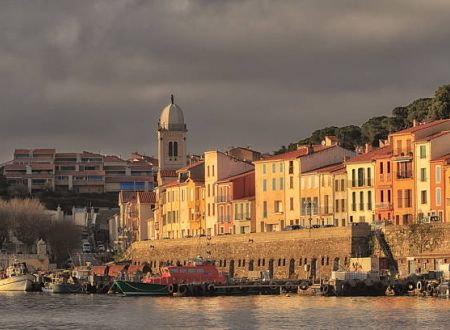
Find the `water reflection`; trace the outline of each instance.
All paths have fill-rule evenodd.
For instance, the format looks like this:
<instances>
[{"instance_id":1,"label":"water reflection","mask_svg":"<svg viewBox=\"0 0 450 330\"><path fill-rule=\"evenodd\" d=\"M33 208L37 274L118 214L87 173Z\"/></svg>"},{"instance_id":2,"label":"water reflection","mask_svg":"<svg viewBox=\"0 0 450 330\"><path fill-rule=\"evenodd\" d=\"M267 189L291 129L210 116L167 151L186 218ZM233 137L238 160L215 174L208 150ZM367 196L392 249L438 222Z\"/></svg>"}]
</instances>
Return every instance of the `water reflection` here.
<instances>
[{"instance_id":1,"label":"water reflection","mask_svg":"<svg viewBox=\"0 0 450 330\"><path fill-rule=\"evenodd\" d=\"M423 328L444 329L450 321L450 301L442 299L406 297L348 298L290 296L277 296L221 297L205 298L168 298L79 295L53 295L34 293L0 293L0 329L38 328L43 329L171 329L183 328L202 329L257 329L330 328L364 328L368 329Z\"/></svg>"}]
</instances>

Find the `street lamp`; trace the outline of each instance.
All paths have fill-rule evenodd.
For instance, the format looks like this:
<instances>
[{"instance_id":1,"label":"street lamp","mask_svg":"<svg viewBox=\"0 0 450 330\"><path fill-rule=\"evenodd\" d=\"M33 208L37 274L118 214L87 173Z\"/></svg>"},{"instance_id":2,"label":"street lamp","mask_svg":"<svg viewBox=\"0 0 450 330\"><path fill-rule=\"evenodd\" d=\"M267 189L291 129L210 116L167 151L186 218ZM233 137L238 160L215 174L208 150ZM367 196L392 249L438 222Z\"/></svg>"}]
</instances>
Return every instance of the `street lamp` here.
<instances>
[{"instance_id":1,"label":"street lamp","mask_svg":"<svg viewBox=\"0 0 450 330\"><path fill-rule=\"evenodd\" d=\"M310 199L305 199L303 203L306 208L309 209L309 229L311 229L312 223L312 203Z\"/></svg>"}]
</instances>

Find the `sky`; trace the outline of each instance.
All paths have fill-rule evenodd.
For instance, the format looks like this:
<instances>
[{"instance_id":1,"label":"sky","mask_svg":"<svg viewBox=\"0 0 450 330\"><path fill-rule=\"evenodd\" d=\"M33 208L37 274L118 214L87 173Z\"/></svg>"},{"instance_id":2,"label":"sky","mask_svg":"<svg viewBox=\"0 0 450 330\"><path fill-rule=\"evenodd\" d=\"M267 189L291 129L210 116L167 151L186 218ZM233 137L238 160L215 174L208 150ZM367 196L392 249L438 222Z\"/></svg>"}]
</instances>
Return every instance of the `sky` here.
<instances>
[{"instance_id":1,"label":"sky","mask_svg":"<svg viewBox=\"0 0 450 330\"><path fill-rule=\"evenodd\" d=\"M450 82L450 2L445 0L309 1L273 1L261 0L235 1L195 0L152 1L130 0L53 0L0 0L0 162L10 160L15 148L53 147L62 152L90 151L127 156L134 151L156 156L156 129L160 112L170 101L170 94L175 94L175 102L183 109L188 131L188 152L198 154L211 149L223 150L231 146L248 146L267 153L307 136L314 130L332 125L360 124L374 115L389 115L394 107L407 104L416 98L432 96L438 86Z\"/></svg>"}]
</instances>

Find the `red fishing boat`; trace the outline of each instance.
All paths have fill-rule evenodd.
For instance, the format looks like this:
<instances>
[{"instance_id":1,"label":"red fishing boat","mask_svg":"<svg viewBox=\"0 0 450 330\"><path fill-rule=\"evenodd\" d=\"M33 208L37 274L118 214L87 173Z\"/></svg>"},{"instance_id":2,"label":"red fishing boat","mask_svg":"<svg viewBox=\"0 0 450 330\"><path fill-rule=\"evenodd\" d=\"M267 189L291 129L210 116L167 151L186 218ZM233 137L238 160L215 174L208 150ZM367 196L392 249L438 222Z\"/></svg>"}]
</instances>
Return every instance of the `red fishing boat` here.
<instances>
[{"instance_id":1,"label":"red fishing boat","mask_svg":"<svg viewBox=\"0 0 450 330\"><path fill-rule=\"evenodd\" d=\"M164 266L160 268L160 274L153 275L149 273L147 277L140 282L136 282L117 280L114 282L119 292L125 295L172 295L177 296L213 294L215 291L215 285L225 284L227 279L219 272L212 261L205 260L201 258L197 258L188 262L186 265Z\"/></svg>"}]
</instances>

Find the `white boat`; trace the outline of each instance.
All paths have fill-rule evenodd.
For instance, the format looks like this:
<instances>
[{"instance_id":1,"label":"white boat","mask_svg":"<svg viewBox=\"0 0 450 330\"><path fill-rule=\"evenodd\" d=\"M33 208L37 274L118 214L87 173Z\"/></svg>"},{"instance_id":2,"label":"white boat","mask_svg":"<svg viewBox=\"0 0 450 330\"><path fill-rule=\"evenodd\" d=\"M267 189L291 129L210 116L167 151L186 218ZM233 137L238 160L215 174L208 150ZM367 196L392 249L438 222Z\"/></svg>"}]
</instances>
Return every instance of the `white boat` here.
<instances>
[{"instance_id":1,"label":"white boat","mask_svg":"<svg viewBox=\"0 0 450 330\"><path fill-rule=\"evenodd\" d=\"M25 263L14 262L14 264L9 266L4 274L0 274L0 291L31 291L35 277L29 273Z\"/></svg>"}]
</instances>

